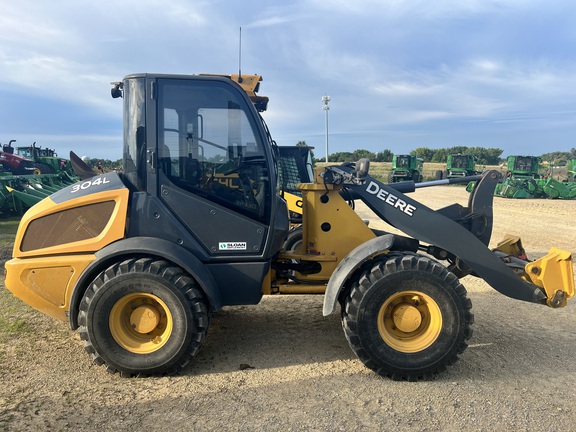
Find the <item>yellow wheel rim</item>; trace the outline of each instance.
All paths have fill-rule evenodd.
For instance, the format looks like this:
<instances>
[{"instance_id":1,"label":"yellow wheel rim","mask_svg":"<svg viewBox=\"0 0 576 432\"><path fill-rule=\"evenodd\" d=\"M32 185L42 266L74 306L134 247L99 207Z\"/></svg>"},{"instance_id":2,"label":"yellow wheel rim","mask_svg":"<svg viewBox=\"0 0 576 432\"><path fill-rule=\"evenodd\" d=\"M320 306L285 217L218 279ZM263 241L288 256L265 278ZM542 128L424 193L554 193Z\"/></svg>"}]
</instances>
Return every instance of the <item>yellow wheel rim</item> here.
<instances>
[{"instance_id":1,"label":"yellow wheel rim","mask_svg":"<svg viewBox=\"0 0 576 432\"><path fill-rule=\"evenodd\" d=\"M434 343L440 334L442 327L442 315L438 304L429 296L421 292L413 291L403 291L394 294L381 306L378 316L378 330L385 343L395 350L406 353L412 353L422 351Z\"/></svg>"},{"instance_id":2,"label":"yellow wheel rim","mask_svg":"<svg viewBox=\"0 0 576 432\"><path fill-rule=\"evenodd\" d=\"M119 300L112 308L109 319L109 325L112 336L117 343L128 351L139 354L145 354L153 352L164 346L169 339L173 329L173 320L169 309L160 298L152 294L139 292L126 295Z\"/></svg>"}]
</instances>

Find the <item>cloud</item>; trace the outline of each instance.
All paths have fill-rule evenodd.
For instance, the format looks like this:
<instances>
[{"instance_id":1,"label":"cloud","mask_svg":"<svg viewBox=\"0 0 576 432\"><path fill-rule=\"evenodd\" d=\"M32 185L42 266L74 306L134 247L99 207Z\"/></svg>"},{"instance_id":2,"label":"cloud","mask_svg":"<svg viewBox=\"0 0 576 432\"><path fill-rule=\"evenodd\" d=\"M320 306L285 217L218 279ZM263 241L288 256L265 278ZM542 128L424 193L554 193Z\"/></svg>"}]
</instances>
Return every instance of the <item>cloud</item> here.
<instances>
[{"instance_id":1,"label":"cloud","mask_svg":"<svg viewBox=\"0 0 576 432\"><path fill-rule=\"evenodd\" d=\"M515 10L550 5L542 0L469 0L465 1L457 0L438 0L434 1L420 0L358 0L354 1L344 0L333 0L329 2L321 0L310 0L306 2L311 8L344 14L352 14L360 16L375 16L386 19L423 20L451 19L457 17L476 16L483 14L506 13L510 8Z\"/></svg>"},{"instance_id":2,"label":"cloud","mask_svg":"<svg viewBox=\"0 0 576 432\"><path fill-rule=\"evenodd\" d=\"M264 18L253 21L241 27L247 29L254 28L275 26L284 24L292 22L299 17L277 16L271 16L273 17Z\"/></svg>"},{"instance_id":3,"label":"cloud","mask_svg":"<svg viewBox=\"0 0 576 432\"><path fill-rule=\"evenodd\" d=\"M370 136L374 146L381 146L382 136L392 133L396 139L443 133L482 128L482 136L498 136L504 128L551 130L551 125L560 125L564 134L573 135L574 127L570 125L576 89L576 61L571 55L576 39L573 22L576 3L563 0L551 3L540 0L453 0L423 1L385 0L331 1L309 0L230 3L178 0L162 4L154 0L124 0L120 6L110 0L94 2L20 0L3 4L0 25L0 128L10 134L21 133L34 125L43 124L42 136L63 136L62 126L36 120L46 118L46 112L74 114L74 123L65 127L77 137L79 128L86 131L83 142L105 141L102 126L112 119L118 129L122 110L109 96L109 83L133 72L195 73L231 73L238 69L238 28L242 27L242 71L264 75L261 93L271 98L266 118L274 135L322 140L324 124L321 95L331 95L330 126L335 134L361 137L363 144ZM9 105L19 101L18 111Z\"/></svg>"},{"instance_id":4,"label":"cloud","mask_svg":"<svg viewBox=\"0 0 576 432\"><path fill-rule=\"evenodd\" d=\"M470 60L455 66L445 66L419 74L398 70L382 82L372 82L371 91L403 115L397 115L396 121L405 123L426 121L439 118L500 119L506 118L510 121L529 121L552 106L557 106L561 99L572 100L576 97L576 64L567 70L558 69L550 65L518 63L512 62L508 63L492 59L481 58ZM417 107L436 107L425 111L425 116Z\"/></svg>"}]
</instances>

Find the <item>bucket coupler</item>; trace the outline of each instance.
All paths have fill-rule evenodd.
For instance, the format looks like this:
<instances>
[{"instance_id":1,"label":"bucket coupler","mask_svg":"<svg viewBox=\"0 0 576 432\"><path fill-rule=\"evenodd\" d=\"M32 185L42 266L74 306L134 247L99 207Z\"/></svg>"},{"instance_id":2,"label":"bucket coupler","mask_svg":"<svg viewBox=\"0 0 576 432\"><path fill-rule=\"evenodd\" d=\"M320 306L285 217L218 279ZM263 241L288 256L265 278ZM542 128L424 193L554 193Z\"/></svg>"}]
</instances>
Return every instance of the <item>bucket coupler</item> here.
<instances>
[{"instance_id":1,"label":"bucket coupler","mask_svg":"<svg viewBox=\"0 0 576 432\"><path fill-rule=\"evenodd\" d=\"M547 255L534 261L529 261L526 254L519 237L510 235L506 235L504 239L498 243L494 251L501 259L521 277L526 280L531 282L540 287L546 292L548 305L552 307L561 307L566 306L567 300L573 296L575 291L574 284L572 261L572 253L552 247Z\"/></svg>"},{"instance_id":2,"label":"bucket coupler","mask_svg":"<svg viewBox=\"0 0 576 432\"><path fill-rule=\"evenodd\" d=\"M447 251L446 255L434 253L434 257L447 256L451 271L460 277L470 274L482 278L497 291L511 298L555 307L564 306L567 300L574 295L574 281L571 253L554 249L551 257L547 256L533 263L526 262L525 273L530 276L524 278L506 263L502 256L496 254L488 248L492 232L493 214L493 194L500 175L494 170L485 172L476 183L466 208L457 203L435 211L409 197L389 184L385 184L369 175L367 161L359 161L359 169L350 163L334 167L327 167L324 176L324 183L342 184L355 199L360 199L379 217L385 222L420 242L429 245L419 247L426 251Z\"/></svg>"}]
</instances>

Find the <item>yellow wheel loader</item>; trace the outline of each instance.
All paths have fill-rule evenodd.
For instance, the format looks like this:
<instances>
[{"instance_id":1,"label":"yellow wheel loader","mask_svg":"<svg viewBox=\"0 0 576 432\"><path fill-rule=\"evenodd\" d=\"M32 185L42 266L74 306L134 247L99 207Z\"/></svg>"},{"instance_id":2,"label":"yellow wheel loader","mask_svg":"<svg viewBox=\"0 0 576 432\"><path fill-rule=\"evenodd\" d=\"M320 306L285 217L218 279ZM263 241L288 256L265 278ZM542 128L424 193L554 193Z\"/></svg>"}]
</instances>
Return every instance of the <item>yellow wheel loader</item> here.
<instances>
[{"instance_id":1,"label":"yellow wheel loader","mask_svg":"<svg viewBox=\"0 0 576 432\"><path fill-rule=\"evenodd\" d=\"M311 182L300 184L302 215L301 240L290 249L283 247L291 227L287 204L277 187L279 174L278 152L257 109L238 82L226 76L135 74L116 84L111 94L124 100L124 172L94 176L72 157L81 181L51 195L30 209L21 220L11 260L6 263L6 285L16 296L42 312L67 322L78 331L92 360L123 376L176 373L189 363L207 337L211 314L226 306L257 304L265 294L324 294L324 316L340 310L344 332L353 351L369 369L396 380L431 379L462 355L472 334L471 303L459 278L469 274L478 276L507 297L559 308L575 294L571 253L555 249L542 259L530 262L522 258L519 242L507 241L495 252L488 248L492 230L492 198L498 175L494 171L473 178L476 184L467 207L456 204L434 211L408 196L417 187L434 185L439 182L385 184L370 176L368 160L316 169ZM351 207L356 200L363 201L385 222L403 232L404 236L370 229ZM222 180L219 174L236 177L237 185ZM442 180L438 182L470 181L466 179Z\"/></svg>"}]
</instances>

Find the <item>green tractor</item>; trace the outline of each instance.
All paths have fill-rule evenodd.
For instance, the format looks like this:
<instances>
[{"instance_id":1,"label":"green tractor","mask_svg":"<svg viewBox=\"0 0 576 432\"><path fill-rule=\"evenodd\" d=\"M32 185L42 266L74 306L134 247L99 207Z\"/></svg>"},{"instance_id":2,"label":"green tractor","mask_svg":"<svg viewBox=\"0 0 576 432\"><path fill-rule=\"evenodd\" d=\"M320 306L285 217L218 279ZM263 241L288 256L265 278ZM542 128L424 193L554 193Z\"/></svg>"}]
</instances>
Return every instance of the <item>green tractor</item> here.
<instances>
[{"instance_id":1,"label":"green tractor","mask_svg":"<svg viewBox=\"0 0 576 432\"><path fill-rule=\"evenodd\" d=\"M413 181L417 183L422 182L423 178L423 159L417 157L412 155L393 155L392 170L389 174L387 182L392 183L404 181Z\"/></svg>"},{"instance_id":2,"label":"green tractor","mask_svg":"<svg viewBox=\"0 0 576 432\"><path fill-rule=\"evenodd\" d=\"M15 147L16 154L33 160L37 174L56 174L62 172L73 173L72 167L70 161L66 159L58 157L58 156L54 149L44 148L36 146L36 141L31 146L21 146Z\"/></svg>"},{"instance_id":3,"label":"green tractor","mask_svg":"<svg viewBox=\"0 0 576 432\"><path fill-rule=\"evenodd\" d=\"M454 154L450 154L447 158L446 172L436 171L435 178L438 180L445 178L454 178L472 176L481 174L481 171L476 171L476 163L477 157L473 155Z\"/></svg>"}]
</instances>

